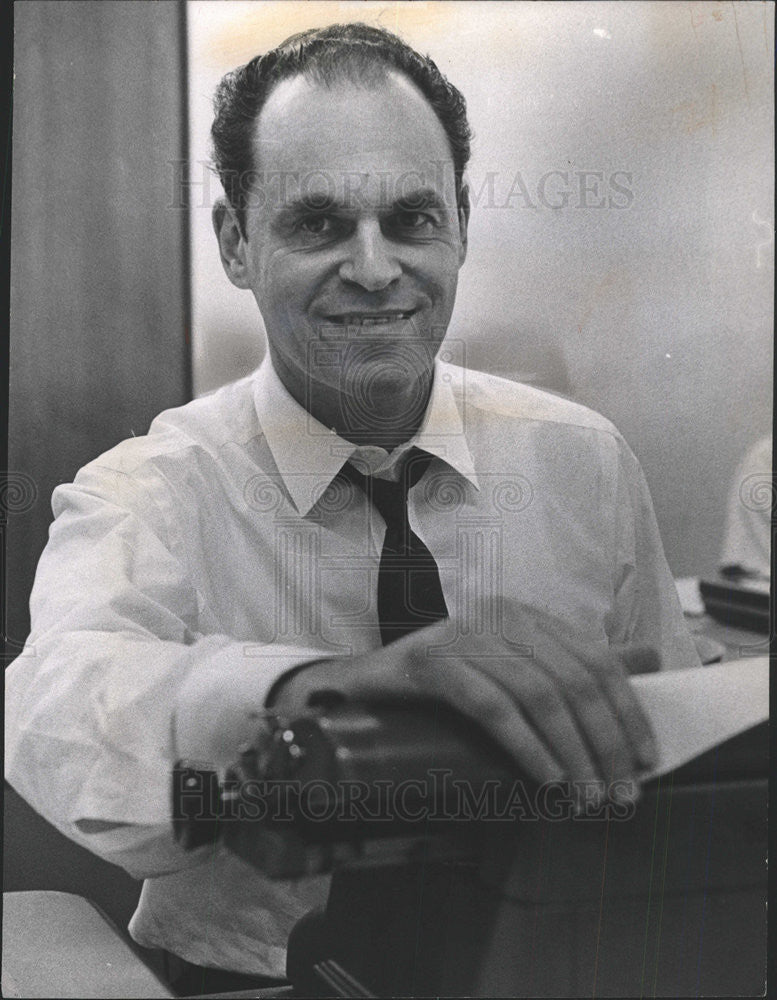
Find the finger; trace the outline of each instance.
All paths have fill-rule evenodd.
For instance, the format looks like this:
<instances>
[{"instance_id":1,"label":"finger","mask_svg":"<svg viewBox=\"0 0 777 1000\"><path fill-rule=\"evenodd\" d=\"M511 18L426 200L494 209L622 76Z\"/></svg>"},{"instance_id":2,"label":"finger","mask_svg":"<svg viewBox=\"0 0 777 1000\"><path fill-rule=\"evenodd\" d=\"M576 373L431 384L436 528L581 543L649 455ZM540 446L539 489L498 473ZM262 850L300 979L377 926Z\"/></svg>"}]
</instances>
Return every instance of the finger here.
<instances>
[{"instance_id":1,"label":"finger","mask_svg":"<svg viewBox=\"0 0 777 1000\"><path fill-rule=\"evenodd\" d=\"M572 645L568 637L556 633L554 640L557 645L552 656L543 657L546 667L555 674L564 676L565 689L576 713L592 743L597 756L617 778L629 778L644 770L651 770L658 755L653 733L629 681L618 652L611 650L598 651L580 650L579 645ZM603 697L610 709L610 714L605 713L601 702ZM626 768L619 766L619 761L631 761Z\"/></svg>"},{"instance_id":2,"label":"finger","mask_svg":"<svg viewBox=\"0 0 777 1000\"><path fill-rule=\"evenodd\" d=\"M607 697L615 715L620 722L630 744L640 770L651 770L656 766L658 758L658 750L655 736L648 720L635 694L622 660L623 653L610 650L602 662L602 669L596 670L596 679Z\"/></svg>"},{"instance_id":3,"label":"finger","mask_svg":"<svg viewBox=\"0 0 777 1000\"><path fill-rule=\"evenodd\" d=\"M537 662L523 657L518 660L478 660L478 669L485 672L503 688L512 702L525 716L538 736L560 762L566 779L577 782L593 782L603 778L558 681L546 673Z\"/></svg>"},{"instance_id":4,"label":"finger","mask_svg":"<svg viewBox=\"0 0 777 1000\"><path fill-rule=\"evenodd\" d=\"M566 706L573 720L573 726L592 757L595 776L609 784L616 779L630 779L636 774L637 765L631 745L620 721L614 712L607 697L597 683L589 668L557 648L554 652L552 666L538 659L536 669L547 677Z\"/></svg>"},{"instance_id":5,"label":"finger","mask_svg":"<svg viewBox=\"0 0 777 1000\"><path fill-rule=\"evenodd\" d=\"M562 780L568 775L554 748L546 740L509 691L480 667L476 669L466 661L453 657L446 661L444 669L417 669L410 672L418 692L441 701L466 717L489 736L515 761L522 773L541 783Z\"/></svg>"},{"instance_id":6,"label":"finger","mask_svg":"<svg viewBox=\"0 0 777 1000\"><path fill-rule=\"evenodd\" d=\"M640 763L629 729L629 720L621 714L617 706L613 706L614 696L601 685L601 674L590 669L590 665L578 664L573 672L567 685L568 696L574 703L574 710L588 738L592 751L598 762L603 776L608 783L619 780L635 778L640 769Z\"/></svg>"},{"instance_id":7,"label":"finger","mask_svg":"<svg viewBox=\"0 0 777 1000\"><path fill-rule=\"evenodd\" d=\"M621 648L614 650L621 659L625 670L630 676L641 674L659 672L661 668L661 660L656 650L647 646L626 646Z\"/></svg>"}]
</instances>

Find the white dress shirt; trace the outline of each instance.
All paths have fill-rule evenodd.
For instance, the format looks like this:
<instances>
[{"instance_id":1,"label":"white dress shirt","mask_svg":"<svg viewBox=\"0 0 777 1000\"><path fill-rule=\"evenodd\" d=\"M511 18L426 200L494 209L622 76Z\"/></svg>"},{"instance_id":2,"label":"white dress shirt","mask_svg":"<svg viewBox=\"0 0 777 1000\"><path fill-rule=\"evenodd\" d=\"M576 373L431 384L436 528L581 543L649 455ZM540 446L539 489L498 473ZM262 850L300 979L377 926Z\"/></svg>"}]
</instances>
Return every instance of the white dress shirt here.
<instances>
[{"instance_id":1,"label":"white dress shirt","mask_svg":"<svg viewBox=\"0 0 777 1000\"><path fill-rule=\"evenodd\" d=\"M720 560L720 566L737 565L748 573L765 581L769 581L771 569L772 526L771 517L775 489L772 471L772 434L760 439L750 447L738 467L728 496L724 537Z\"/></svg>"},{"instance_id":2,"label":"white dress shirt","mask_svg":"<svg viewBox=\"0 0 777 1000\"><path fill-rule=\"evenodd\" d=\"M165 948L195 963L247 972L283 975L285 939L295 920L324 897L326 878L274 883L222 848L184 853L170 833L171 770L176 757L172 720L181 683L197 671L254 672L262 696L281 673L306 660L360 653L380 646L375 590L385 523L360 490L329 485L349 456L389 479L400 454L415 444L436 457L408 497L409 521L437 561L446 603L466 645L495 629L516 645L527 641L519 618L493 613L500 595L509 607L533 607L566 623L588 647L640 642L657 648L666 669L698 665L666 563L646 485L637 461L611 423L585 408L533 388L438 362L425 422L415 438L390 455L378 448L357 448L317 422L290 397L266 360L254 375L157 417L146 436L127 440L89 464L53 494L54 522L31 597L32 631L25 650L7 670L6 770L9 782L47 819L75 841L146 880L130 932L143 945Z\"/></svg>"}]
</instances>

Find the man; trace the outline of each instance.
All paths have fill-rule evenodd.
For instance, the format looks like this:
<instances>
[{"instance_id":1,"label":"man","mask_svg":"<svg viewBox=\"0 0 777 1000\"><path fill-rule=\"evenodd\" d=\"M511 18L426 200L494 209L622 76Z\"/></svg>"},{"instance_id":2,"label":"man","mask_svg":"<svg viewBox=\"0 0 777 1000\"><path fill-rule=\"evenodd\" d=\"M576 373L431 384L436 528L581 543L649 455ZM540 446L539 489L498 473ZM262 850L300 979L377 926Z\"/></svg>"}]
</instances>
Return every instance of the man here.
<instances>
[{"instance_id":1,"label":"man","mask_svg":"<svg viewBox=\"0 0 777 1000\"><path fill-rule=\"evenodd\" d=\"M255 296L267 331L268 357L255 375L157 418L146 437L125 442L86 467L54 496L55 524L35 582L29 650L8 671L8 779L40 812L76 841L147 881L130 931L141 944L164 949L196 966L271 977L283 975L285 938L296 919L324 897L324 879L274 884L224 849L183 853L170 833L170 772L177 758L193 758L223 769L255 734L260 711L302 712L317 692L334 690L348 699L444 702L487 733L535 780L601 781L603 790L636 781L654 761L653 738L627 681L640 645L656 649L664 668L697 664L665 562L648 494L636 460L609 422L579 406L517 384L458 368L438 357L466 254L469 207L463 175L470 149L464 100L431 63L387 32L355 24L302 33L227 77L220 87L213 130L216 158L227 196L213 211L226 276Z\"/></svg>"}]
</instances>

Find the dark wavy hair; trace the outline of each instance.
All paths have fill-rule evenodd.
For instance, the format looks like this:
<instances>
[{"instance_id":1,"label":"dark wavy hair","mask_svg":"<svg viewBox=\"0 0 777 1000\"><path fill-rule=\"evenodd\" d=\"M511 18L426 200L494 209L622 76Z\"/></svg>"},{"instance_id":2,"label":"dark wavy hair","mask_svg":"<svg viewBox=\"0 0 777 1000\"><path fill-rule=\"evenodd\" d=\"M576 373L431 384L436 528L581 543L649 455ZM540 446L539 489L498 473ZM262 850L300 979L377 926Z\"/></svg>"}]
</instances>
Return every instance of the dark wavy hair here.
<instances>
[{"instance_id":1,"label":"dark wavy hair","mask_svg":"<svg viewBox=\"0 0 777 1000\"><path fill-rule=\"evenodd\" d=\"M347 23L312 29L291 36L277 47L224 76L217 89L214 102L215 116L211 131L214 163L229 201L235 211L241 230L245 230L246 180L255 169L252 158L252 137L254 124L273 88L279 81L303 74L313 82L327 86L343 80L372 85L384 79L387 70L398 70L411 80L425 96L446 132L453 159L457 199L461 202L463 173L470 156L471 130L467 122L465 97L443 75L429 56L420 55L393 33L361 23Z\"/></svg>"}]
</instances>

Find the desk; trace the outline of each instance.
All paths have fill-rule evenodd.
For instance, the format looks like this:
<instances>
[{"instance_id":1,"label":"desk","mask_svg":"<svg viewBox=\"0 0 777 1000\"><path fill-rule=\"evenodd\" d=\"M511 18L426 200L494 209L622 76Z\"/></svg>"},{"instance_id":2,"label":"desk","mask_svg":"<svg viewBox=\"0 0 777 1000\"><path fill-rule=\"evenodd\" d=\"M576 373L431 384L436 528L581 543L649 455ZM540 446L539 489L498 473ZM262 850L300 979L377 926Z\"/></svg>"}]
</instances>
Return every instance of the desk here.
<instances>
[{"instance_id":1,"label":"desk","mask_svg":"<svg viewBox=\"0 0 777 1000\"><path fill-rule=\"evenodd\" d=\"M98 908L82 897L68 893L48 891L6 892L3 897L2 992L4 997L42 998L55 996L59 1000L70 998L170 998L174 996L132 950L116 929Z\"/></svg>"},{"instance_id":2,"label":"desk","mask_svg":"<svg viewBox=\"0 0 777 1000\"><path fill-rule=\"evenodd\" d=\"M765 781L747 780L722 785L716 756L715 765L692 792L665 779L647 793L633 822L612 824L527 823L514 850L509 840L495 836L480 872L470 866L440 867L436 879L430 867L383 872L384 894L369 893L362 914L343 893L341 912L355 927L343 940L354 939L371 915L377 922L393 916L387 903L403 886L412 900L410 928L415 949L423 930L425 950L442 954L444 994L486 996L536 995L553 996L606 995L615 996L749 993L760 988L765 947ZM97 908L78 896L54 892L7 893L4 898L3 993L4 997L169 998L174 995L154 976ZM724 644L727 660L762 651L767 637L700 618L691 621L692 629ZM398 927L378 923L369 938L395 966L399 950L386 945L390 931L402 941L409 921L396 909ZM290 997L289 989L242 994L260 997ZM430 919L420 921L420 895ZM458 911L464 917L459 925L451 919Z\"/></svg>"},{"instance_id":3,"label":"desk","mask_svg":"<svg viewBox=\"0 0 777 1000\"><path fill-rule=\"evenodd\" d=\"M696 616L686 615L686 622L691 633L719 643L726 648L723 657L723 662L750 656L757 656L769 655L769 636L764 633L728 626L716 621L710 615Z\"/></svg>"}]
</instances>

